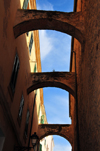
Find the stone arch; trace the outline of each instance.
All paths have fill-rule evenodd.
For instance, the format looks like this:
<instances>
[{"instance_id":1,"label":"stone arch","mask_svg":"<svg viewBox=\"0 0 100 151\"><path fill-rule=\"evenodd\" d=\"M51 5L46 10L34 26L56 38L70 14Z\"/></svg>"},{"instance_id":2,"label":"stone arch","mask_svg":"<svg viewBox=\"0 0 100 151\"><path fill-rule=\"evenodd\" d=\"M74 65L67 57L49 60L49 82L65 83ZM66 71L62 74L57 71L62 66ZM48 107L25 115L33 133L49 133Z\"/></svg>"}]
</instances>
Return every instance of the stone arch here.
<instances>
[{"instance_id":1,"label":"stone arch","mask_svg":"<svg viewBox=\"0 0 100 151\"><path fill-rule=\"evenodd\" d=\"M38 135L40 140L45 137L49 135L58 135L64 138L69 141L69 142L73 147L73 138L72 129L72 125L66 124L40 124L38 127L38 132L37 133Z\"/></svg>"},{"instance_id":2,"label":"stone arch","mask_svg":"<svg viewBox=\"0 0 100 151\"><path fill-rule=\"evenodd\" d=\"M78 39L81 44L82 44L84 43L84 39L83 35L84 31L84 21L82 12L73 12L69 13L53 11L49 11L31 10L24 10L18 9L17 12L15 21L14 32L15 38L16 38L22 34L29 31L33 30L44 29L54 30L69 34L69 35L73 36L77 39Z\"/></svg>"},{"instance_id":3,"label":"stone arch","mask_svg":"<svg viewBox=\"0 0 100 151\"><path fill-rule=\"evenodd\" d=\"M27 90L27 92L28 94L35 90L36 89L46 87L56 87L61 88L67 91L75 97L75 73L73 72L43 72L45 73L41 72L43 73L35 73L31 74L32 78L32 83Z\"/></svg>"}]
</instances>

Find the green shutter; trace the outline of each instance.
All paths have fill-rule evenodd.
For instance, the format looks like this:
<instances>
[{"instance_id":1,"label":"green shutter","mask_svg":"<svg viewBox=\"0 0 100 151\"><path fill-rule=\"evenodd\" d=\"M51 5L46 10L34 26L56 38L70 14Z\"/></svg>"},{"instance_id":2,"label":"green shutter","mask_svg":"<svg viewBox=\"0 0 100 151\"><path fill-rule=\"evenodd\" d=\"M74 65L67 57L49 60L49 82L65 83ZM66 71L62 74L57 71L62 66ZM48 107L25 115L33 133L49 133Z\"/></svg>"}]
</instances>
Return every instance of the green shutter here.
<instances>
[{"instance_id":1,"label":"green shutter","mask_svg":"<svg viewBox=\"0 0 100 151\"><path fill-rule=\"evenodd\" d=\"M40 143L39 151L42 151L42 145Z\"/></svg>"},{"instance_id":2,"label":"green shutter","mask_svg":"<svg viewBox=\"0 0 100 151\"><path fill-rule=\"evenodd\" d=\"M27 9L28 4L29 0L24 0L23 7L21 8L26 9Z\"/></svg>"},{"instance_id":3,"label":"green shutter","mask_svg":"<svg viewBox=\"0 0 100 151\"><path fill-rule=\"evenodd\" d=\"M36 64L35 62L34 71L35 73L36 71Z\"/></svg>"},{"instance_id":4,"label":"green shutter","mask_svg":"<svg viewBox=\"0 0 100 151\"><path fill-rule=\"evenodd\" d=\"M41 124L44 124L44 115L42 115L41 118Z\"/></svg>"},{"instance_id":5,"label":"green shutter","mask_svg":"<svg viewBox=\"0 0 100 151\"><path fill-rule=\"evenodd\" d=\"M31 51L33 43L33 33L32 31L30 40L29 45L29 52L31 56Z\"/></svg>"},{"instance_id":6,"label":"green shutter","mask_svg":"<svg viewBox=\"0 0 100 151\"><path fill-rule=\"evenodd\" d=\"M40 110L40 103L39 106L38 116L39 118Z\"/></svg>"}]
</instances>

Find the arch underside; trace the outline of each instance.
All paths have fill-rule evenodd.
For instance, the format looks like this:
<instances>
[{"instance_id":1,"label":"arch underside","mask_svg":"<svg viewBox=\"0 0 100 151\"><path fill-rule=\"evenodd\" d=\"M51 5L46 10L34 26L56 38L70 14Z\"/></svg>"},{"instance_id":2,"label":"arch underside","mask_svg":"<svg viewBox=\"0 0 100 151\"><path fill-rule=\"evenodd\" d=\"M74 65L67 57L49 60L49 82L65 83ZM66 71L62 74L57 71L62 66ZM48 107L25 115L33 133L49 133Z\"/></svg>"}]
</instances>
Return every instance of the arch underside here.
<instances>
[{"instance_id":1,"label":"arch underside","mask_svg":"<svg viewBox=\"0 0 100 151\"><path fill-rule=\"evenodd\" d=\"M54 82L50 81L51 82L45 82L37 83L31 86L27 89L27 92L28 94L37 89L45 87L55 87L63 89L67 91L75 97L75 93L74 90L71 89L71 88L64 84L58 82Z\"/></svg>"},{"instance_id":2,"label":"arch underside","mask_svg":"<svg viewBox=\"0 0 100 151\"><path fill-rule=\"evenodd\" d=\"M58 135L64 138L69 141L72 146L73 141L71 140L73 140L72 131L72 126L68 124L63 124L65 125L61 124L40 124L38 127L38 135L40 139L41 139L49 135Z\"/></svg>"},{"instance_id":3,"label":"arch underside","mask_svg":"<svg viewBox=\"0 0 100 151\"><path fill-rule=\"evenodd\" d=\"M75 73L73 72L46 72L48 73L43 72L41 73L35 73L31 74L32 78L32 83L27 90L27 92L28 94L35 90L36 89L46 87L57 87L63 89L67 91L75 97Z\"/></svg>"},{"instance_id":4,"label":"arch underside","mask_svg":"<svg viewBox=\"0 0 100 151\"><path fill-rule=\"evenodd\" d=\"M15 38L16 38L22 34L29 31L33 30L44 29L54 30L62 32L70 35L74 37L80 41L80 43L82 43L84 42L83 33L82 35L84 28L83 24L83 20L82 13L80 12L74 13L76 12L70 13L59 12L53 11L48 11L30 10L18 10L16 16L15 24L14 28L14 32Z\"/></svg>"}]
</instances>

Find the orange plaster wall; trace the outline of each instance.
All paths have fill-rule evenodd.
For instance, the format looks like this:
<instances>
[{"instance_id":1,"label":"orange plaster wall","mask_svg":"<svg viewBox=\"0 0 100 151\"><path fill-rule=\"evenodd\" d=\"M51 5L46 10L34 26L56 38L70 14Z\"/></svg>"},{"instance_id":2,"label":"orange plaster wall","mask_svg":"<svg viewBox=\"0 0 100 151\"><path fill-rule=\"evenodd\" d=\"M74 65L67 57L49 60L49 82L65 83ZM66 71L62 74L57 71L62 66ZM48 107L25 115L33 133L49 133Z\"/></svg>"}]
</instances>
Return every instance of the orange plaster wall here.
<instances>
[{"instance_id":1,"label":"orange plaster wall","mask_svg":"<svg viewBox=\"0 0 100 151\"><path fill-rule=\"evenodd\" d=\"M81 45L78 41L74 39L74 51L76 51L76 56L77 76L77 85L78 105L78 114L79 134L79 146L81 151L89 151L100 150L100 124L99 126L100 120L100 88L99 84L100 80L100 72L99 74L100 68L100 19L100 8L100 3L99 1L87 0L82 0L82 11L84 15L84 25L85 29L84 33L85 41L84 46L84 50L81 49ZM77 4L77 11L81 10L80 9L80 4Z\"/></svg>"},{"instance_id":2,"label":"orange plaster wall","mask_svg":"<svg viewBox=\"0 0 100 151\"><path fill-rule=\"evenodd\" d=\"M15 131L18 135L19 143L20 141L23 145L27 145L28 141L28 137L25 144L25 142L23 138L25 126L27 108L29 108L30 112L30 117L28 131L28 135L29 133L31 121L31 115L33 107L34 97L34 92L30 93L32 94L27 95L27 89L31 81L30 70L29 57L29 52L26 39L26 34L21 35L21 36L16 39L14 37L13 29L15 18L16 12L18 8L22 8L19 0L14 0L16 1L10 0L4 0L6 1L1 0L0 5L0 54L0 86L2 89L5 100L4 100L8 109L11 114L12 120L15 124L12 126L13 125L7 121L9 121L8 117L5 116L5 109L1 111L0 109L0 116L2 116L2 121L0 117L0 126L2 129L6 137L5 138L5 142L3 151L7 150L7 148L12 151L15 144L19 144L14 132ZM10 81L13 68L13 65L15 57L16 52L17 52L19 59L20 63L15 90L15 94L12 100L8 89ZM18 120L17 120L20 102L22 93L23 93L24 98L25 102L24 105L22 118L21 125L18 124ZM38 125L36 113L36 107L35 105L34 116L35 114L34 125L35 130L37 130ZM0 97L0 101L2 101L1 95ZM15 126L15 129L11 127ZM10 140L9 138L10 135Z\"/></svg>"}]
</instances>

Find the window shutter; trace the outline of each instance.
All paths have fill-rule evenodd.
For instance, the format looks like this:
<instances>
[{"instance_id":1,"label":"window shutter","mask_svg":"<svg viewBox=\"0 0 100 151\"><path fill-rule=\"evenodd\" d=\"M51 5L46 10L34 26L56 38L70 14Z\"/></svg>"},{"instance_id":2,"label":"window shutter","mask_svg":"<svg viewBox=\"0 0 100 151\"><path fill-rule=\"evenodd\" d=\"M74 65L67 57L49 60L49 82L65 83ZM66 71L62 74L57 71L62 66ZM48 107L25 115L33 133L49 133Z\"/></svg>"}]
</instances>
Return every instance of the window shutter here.
<instances>
[{"instance_id":1,"label":"window shutter","mask_svg":"<svg viewBox=\"0 0 100 151\"><path fill-rule=\"evenodd\" d=\"M16 54L14 62L12 74L10 82L10 86L13 93L13 95L15 91L15 87L17 79L17 78L19 67L19 59L17 54Z\"/></svg>"},{"instance_id":2,"label":"window shutter","mask_svg":"<svg viewBox=\"0 0 100 151\"><path fill-rule=\"evenodd\" d=\"M34 71L35 73L36 71L36 64L35 62Z\"/></svg>"},{"instance_id":3,"label":"window shutter","mask_svg":"<svg viewBox=\"0 0 100 151\"><path fill-rule=\"evenodd\" d=\"M26 9L27 9L28 4L29 0L24 0L23 7L21 8Z\"/></svg>"},{"instance_id":4,"label":"window shutter","mask_svg":"<svg viewBox=\"0 0 100 151\"><path fill-rule=\"evenodd\" d=\"M38 116L39 118L40 110L40 103L39 105Z\"/></svg>"},{"instance_id":5,"label":"window shutter","mask_svg":"<svg viewBox=\"0 0 100 151\"><path fill-rule=\"evenodd\" d=\"M40 143L39 151L42 151L42 145Z\"/></svg>"},{"instance_id":6,"label":"window shutter","mask_svg":"<svg viewBox=\"0 0 100 151\"><path fill-rule=\"evenodd\" d=\"M21 121L23 109L24 103L24 98L22 94L20 105L19 112L19 114L18 115Z\"/></svg>"},{"instance_id":7,"label":"window shutter","mask_svg":"<svg viewBox=\"0 0 100 151\"><path fill-rule=\"evenodd\" d=\"M41 124L44 124L44 115L42 115L41 118Z\"/></svg>"},{"instance_id":8,"label":"window shutter","mask_svg":"<svg viewBox=\"0 0 100 151\"><path fill-rule=\"evenodd\" d=\"M29 51L31 55L31 51L33 43L33 33L32 31L31 36L29 46Z\"/></svg>"},{"instance_id":9,"label":"window shutter","mask_svg":"<svg viewBox=\"0 0 100 151\"><path fill-rule=\"evenodd\" d=\"M28 128L29 120L30 113L29 112L29 108L27 111L26 119L25 130L24 135L25 133L25 137L27 137Z\"/></svg>"},{"instance_id":10,"label":"window shutter","mask_svg":"<svg viewBox=\"0 0 100 151\"><path fill-rule=\"evenodd\" d=\"M46 146L46 138L44 141L44 145Z\"/></svg>"}]
</instances>

